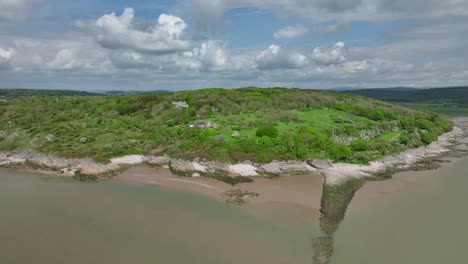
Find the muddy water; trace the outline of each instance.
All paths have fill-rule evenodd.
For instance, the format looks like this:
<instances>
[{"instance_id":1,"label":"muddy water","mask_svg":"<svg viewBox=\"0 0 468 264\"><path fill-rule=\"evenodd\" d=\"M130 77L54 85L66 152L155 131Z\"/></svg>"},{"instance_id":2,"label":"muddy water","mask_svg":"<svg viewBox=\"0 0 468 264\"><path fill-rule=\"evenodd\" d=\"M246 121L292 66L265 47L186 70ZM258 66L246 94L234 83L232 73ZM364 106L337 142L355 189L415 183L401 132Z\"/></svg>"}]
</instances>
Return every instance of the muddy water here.
<instances>
[{"instance_id":1,"label":"muddy water","mask_svg":"<svg viewBox=\"0 0 468 264\"><path fill-rule=\"evenodd\" d=\"M68 179L58 178L47 178L31 174L0 170L0 263L35 263L39 264L86 263L196 263L204 264L217 263L311 263L312 255L311 248L312 238L318 235L318 227L313 220L298 219L298 215L287 210L276 211L270 208L267 215L258 216L240 208L190 193L171 191L154 186L137 185L119 182L105 182L93 184L82 184ZM281 221L275 221L276 216L281 216Z\"/></svg>"},{"instance_id":2,"label":"muddy water","mask_svg":"<svg viewBox=\"0 0 468 264\"><path fill-rule=\"evenodd\" d=\"M394 180L367 183L362 189L358 191L343 222L334 237L335 244L334 253L331 263L339 264L344 263L348 264L375 263L387 264L402 263L422 263L426 264L447 263L468 263L468 168L468 158L464 158L448 164L437 170L420 172L407 172L395 176Z\"/></svg>"}]
</instances>

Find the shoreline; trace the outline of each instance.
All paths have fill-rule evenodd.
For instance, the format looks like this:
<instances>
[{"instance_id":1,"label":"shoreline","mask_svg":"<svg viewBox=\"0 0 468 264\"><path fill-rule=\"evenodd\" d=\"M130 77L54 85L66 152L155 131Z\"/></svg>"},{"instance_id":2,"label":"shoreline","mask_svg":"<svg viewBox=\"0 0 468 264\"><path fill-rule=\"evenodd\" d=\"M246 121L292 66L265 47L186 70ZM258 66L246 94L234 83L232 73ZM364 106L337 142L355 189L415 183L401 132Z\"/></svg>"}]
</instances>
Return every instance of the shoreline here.
<instances>
[{"instance_id":1,"label":"shoreline","mask_svg":"<svg viewBox=\"0 0 468 264\"><path fill-rule=\"evenodd\" d=\"M78 171L81 175L94 176L101 178L108 178L120 174L129 167L138 165L147 164L160 167L169 168L177 174L192 177L197 177L201 175L210 176L210 174L222 174L233 177L280 176L319 173L323 176L327 184L336 185L353 178L365 178L384 171L388 168L395 168L404 169L422 160L440 155L449 151L449 147L455 143L453 141L464 134L464 129L454 126L453 130L438 137L438 139L427 146L407 150L395 155L388 156L378 160L373 161L368 165L364 165L345 163L335 163L325 160L291 161L275 161L265 164L257 164L247 161L236 164L228 164L210 161L187 161L175 159L165 156L154 156L132 155L114 158L107 164L99 164L90 159L66 159L38 153L30 150L18 151L13 151L9 153L0 153L0 167L17 167L40 173L74 177Z\"/></svg>"},{"instance_id":2,"label":"shoreline","mask_svg":"<svg viewBox=\"0 0 468 264\"><path fill-rule=\"evenodd\" d=\"M437 164L439 166L432 169L412 170L405 170L394 173L388 180L382 181L367 181L359 190L352 201L349 205L349 209L352 211L367 206L370 201L381 201L409 187L409 185L424 185L436 189L443 177L436 177L435 175L442 169L449 166L452 166L453 163L468 159L468 133L463 137L458 139L454 149L443 156L444 160L440 160ZM463 126L466 130L468 127L468 118L465 118ZM456 152L463 153L460 155Z\"/></svg>"},{"instance_id":3,"label":"shoreline","mask_svg":"<svg viewBox=\"0 0 468 264\"><path fill-rule=\"evenodd\" d=\"M295 161L279 162L275 161L267 164L255 164L247 162L233 165L213 162L194 161L190 162L173 159L166 157L151 157L136 155L126 156L112 159L110 164L98 164L89 159L66 159L52 157L30 151L24 151L10 154L0 153L0 166L22 171L57 176L73 177L83 180L88 180L88 174L97 177L90 180L110 179L130 183L153 185L178 191L187 191L210 197L217 200L242 205L253 211L260 206L279 205L284 207L307 208L301 212L310 211L314 218L320 216L320 210L323 210L323 189L336 188L352 180L362 181L378 179L377 174L385 171L390 168L390 174L400 171L411 170L418 162L433 158L441 157L450 150L463 135L468 127L468 117L454 118L456 125L452 131L444 134L431 144L420 148L407 150L397 155L389 156L372 162L368 165L347 164L316 160L310 161ZM218 173L223 172L232 177L249 177L253 182L241 182L234 185L210 177L210 173ZM78 178L75 172L80 172L85 178ZM227 197L228 192L234 192L233 197Z\"/></svg>"}]
</instances>

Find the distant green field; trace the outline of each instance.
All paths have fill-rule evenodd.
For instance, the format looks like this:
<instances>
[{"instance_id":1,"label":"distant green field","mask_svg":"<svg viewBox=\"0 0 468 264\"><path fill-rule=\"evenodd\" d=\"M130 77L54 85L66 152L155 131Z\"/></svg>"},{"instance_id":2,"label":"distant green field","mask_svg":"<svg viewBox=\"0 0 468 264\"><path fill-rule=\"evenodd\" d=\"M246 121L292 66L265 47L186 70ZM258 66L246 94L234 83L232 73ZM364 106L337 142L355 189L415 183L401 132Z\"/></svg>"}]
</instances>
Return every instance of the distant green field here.
<instances>
[{"instance_id":1,"label":"distant green field","mask_svg":"<svg viewBox=\"0 0 468 264\"><path fill-rule=\"evenodd\" d=\"M400 105L413 109L420 111L428 111L437 113L448 116L468 116L468 107L463 107L455 105L433 104L416 104L400 103Z\"/></svg>"},{"instance_id":2,"label":"distant green field","mask_svg":"<svg viewBox=\"0 0 468 264\"><path fill-rule=\"evenodd\" d=\"M450 116L468 115L468 86L462 86L460 87L447 87L427 89L395 88L367 89L344 91L343 93L353 94L373 98L397 104L421 111L428 111Z\"/></svg>"},{"instance_id":3,"label":"distant green field","mask_svg":"<svg viewBox=\"0 0 468 264\"><path fill-rule=\"evenodd\" d=\"M237 162L247 160L258 162L268 162L274 160L302 160L316 158L361 163L386 155L430 143L439 135L451 129L451 125L437 114L424 113L375 100L333 92L308 90L276 88L267 89L255 88L231 89L208 89L162 94L145 94L121 96L94 96L56 97L37 95L25 97L20 100L4 102L0 107L0 150L31 149L64 157L89 157L101 162L107 162L110 158L130 154L163 155L189 160L197 158L227 162ZM189 128L188 123L198 120L214 121L216 128ZM186 101L190 108L175 108L172 101Z\"/></svg>"}]
</instances>

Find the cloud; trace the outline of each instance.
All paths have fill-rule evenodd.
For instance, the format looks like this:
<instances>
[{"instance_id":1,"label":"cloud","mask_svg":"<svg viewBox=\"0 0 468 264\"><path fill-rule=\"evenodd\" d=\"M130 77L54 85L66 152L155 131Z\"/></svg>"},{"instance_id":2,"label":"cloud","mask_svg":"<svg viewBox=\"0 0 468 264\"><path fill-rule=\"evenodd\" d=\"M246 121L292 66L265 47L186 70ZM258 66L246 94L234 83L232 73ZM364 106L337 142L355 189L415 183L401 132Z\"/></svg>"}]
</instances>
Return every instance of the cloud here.
<instances>
[{"instance_id":1,"label":"cloud","mask_svg":"<svg viewBox=\"0 0 468 264\"><path fill-rule=\"evenodd\" d=\"M5 49L0 48L0 70L4 68L10 68L10 63L13 57L15 56L16 52L13 48Z\"/></svg>"},{"instance_id":2,"label":"cloud","mask_svg":"<svg viewBox=\"0 0 468 264\"><path fill-rule=\"evenodd\" d=\"M65 71L73 71L85 73L106 73L112 70L112 64L106 51L98 45L90 38L77 37L73 39L48 39L16 37L14 41L14 47L6 50L0 49L0 61L6 60L12 70L19 72L42 72Z\"/></svg>"},{"instance_id":3,"label":"cloud","mask_svg":"<svg viewBox=\"0 0 468 264\"><path fill-rule=\"evenodd\" d=\"M274 33L274 37L277 38L283 38L292 39L301 37L306 36L309 32L309 30L305 27L301 25L297 25L293 26L288 26L280 29Z\"/></svg>"},{"instance_id":4,"label":"cloud","mask_svg":"<svg viewBox=\"0 0 468 264\"><path fill-rule=\"evenodd\" d=\"M66 48L58 50L53 58L45 63L46 67L50 70L76 70L93 71L97 71L106 72L111 70L112 66L110 61L106 55L94 53L93 56L86 55L87 51L74 47L76 48Z\"/></svg>"},{"instance_id":5,"label":"cloud","mask_svg":"<svg viewBox=\"0 0 468 264\"><path fill-rule=\"evenodd\" d=\"M346 58L347 52L347 48L346 48L344 43L342 42L337 42L332 48L318 47L316 47L313 51L311 55L311 58L315 63L323 65L338 64L345 62L348 59Z\"/></svg>"},{"instance_id":6,"label":"cloud","mask_svg":"<svg viewBox=\"0 0 468 264\"><path fill-rule=\"evenodd\" d=\"M10 20L16 18L19 14L25 7L25 0L0 0L0 19L5 19Z\"/></svg>"},{"instance_id":7,"label":"cloud","mask_svg":"<svg viewBox=\"0 0 468 264\"><path fill-rule=\"evenodd\" d=\"M8 49L4 49L0 48L0 62L6 62L12 59L12 58L15 54L16 53L14 49L10 48Z\"/></svg>"},{"instance_id":8,"label":"cloud","mask_svg":"<svg viewBox=\"0 0 468 264\"><path fill-rule=\"evenodd\" d=\"M268 39L256 38L249 45L230 48L225 39L233 39L223 34L216 35L202 32L192 32L191 28L201 26L190 24L191 29L181 17L163 14L154 21L135 17L134 9L127 9L121 14L101 14L90 22L80 22L81 27L56 26L62 19L48 18L46 22L34 14L34 25L21 24L21 28L13 21L8 21L0 27L0 77L3 86L39 87L45 84L64 89L71 83L82 86L117 87L187 89L211 86L245 86L249 85L270 86L279 85L312 88L351 86L440 85L454 85L466 83L468 33L466 17L456 15L466 13L465 0L447 0L446 4L417 0L412 1L362 0L358 6L357 1L343 2L332 1L326 5L320 1L288 0L195 0L199 5L199 20L214 23L215 28L223 25L223 14L233 8L242 7L229 15L234 24L244 12L266 11L281 16L293 16L303 25L292 25L281 28L273 35L277 38L297 38L305 36L320 36L319 42L330 40L322 34L341 32L351 25L358 31L361 27L350 22L358 20L403 19L405 24L375 24L388 26L384 32L372 32L359 36L342 35L347 45L352 37L353 46L349 47L343 43L325 43L319 47L299 46L302 42L291 41L295 47L273 45L253 49ZM266 21L257 18L261 22L285 22L268 16ZM191 34L198 34L203 37L194 38ZM244 45L238 41L231 41L237 45Z\"/></svg>"},{"instance_id":9,"label":"cloud","mask_svg":"<svg viewBox=\"0 0 468 264\"><path fill-rule=\"evenodd\" d=\"M97 40L103 47L111 49L127 49L145 53L167 54L191 49L191 42L185 38L184 31L188 25L179 17L165 14L161 14L156 22L151 28L146 30L135 28L133 24L134 16L134 10L131 8L126 8L122 14L118 16L114 13L108 14L103 16L96 21L94 29L96 30Z\"/></svg>"},{"instance_id":10,"label":"cloud","mask_svg":"<svg viewBox=\"0 0 468 264\"><path fill-rule=\"evenodd\" d=\"M346 11L355 9L362 4L363 0L317 0L316 3L317 8L328 12L335 13L340 13Z\"/></svg>"},{"instance_id":11,"label":"cloud","mask_svg":"<svg viewBox=\"0 0 468 264\"><path fill-rule=\"evenodd\" d=\"M379 0L376 5L377 12L390 13L395 15L399 17L410 15L414 16L413 18L430 18L447 16L466 15L468 14L468 1L464 0L448 0L444 1L432 0L414 0L410 1L402 0Z\"/></svg>"},{"instance_id":12,"label":"cloud","mask_svg":"<svg viewBox=\"0 0 468 264\"><path fill-rule=\"evenodd\" d=\"M209 29L221 25L225 13L236 8L253 8L259 10L266 10L281 17L288 16L294 16L316 22L336 21L340 22L393 20L404 18L412 20L417 19L424 19L437 17L460 16L468 15L468 0L448 0L444 1L434 0L321 0L308 1L302 0L193 0L190 11L195 19L202 29Z\"/></svg>"},{"instance_id":13,"label":"cloud","mask_svg":"<svg viewBox=\"0 0 468 264\"><path fill-rule=\"evenodd\" d=\"M225 44L221 41L209 40L202 43L199 48L195 48L191 51L185 52L175 58L176 65L185 70L208 71L216 72L217 71L233 71L246 70L249 66L249 60L245 58L245 56L230 54L226 49Z\"/></svg>"},{"instance_id":14,"label":"cloud","mask_svg":"<svg viewBox=\"0 0 468 264\"><path fill-rule=\"evenodd\" d=\"M197 51L199 52L195 52L195 56L198 56L200 60L203 64L208 66L209 67L213 67L215 68L224 66L227 62L228 58L225 50L223 46L222 47L222 42L216 41L210 41L212 40L202 43L201 48Z\"/></svg>"},{"instance_id":15,"label":"cloud","mask_svg":"<svg viewBox=\"0 0 468 264\"><path fill-rule=\"evenodd\" d=\"M261 51L259 55L256 56L255 60L256 68L263 70L283 68L300 68L306 66L309 62L307 57L300 53L293 51L286 50L276 45L272 44L268 49Z\"/></svg>"},{"instance_id":16,"label":"cloud","mask_svg":"<svg viewBox=\"0 0 468 264\"><path fill-rule=\"evenodd\" d=\"M217 31L220 27L223 19L224 13L228 10L235 4L235 0L192 0L190 8L193 18L195 22L195 26L198 30L205 31Z\"/></svg>"}]
</instances>

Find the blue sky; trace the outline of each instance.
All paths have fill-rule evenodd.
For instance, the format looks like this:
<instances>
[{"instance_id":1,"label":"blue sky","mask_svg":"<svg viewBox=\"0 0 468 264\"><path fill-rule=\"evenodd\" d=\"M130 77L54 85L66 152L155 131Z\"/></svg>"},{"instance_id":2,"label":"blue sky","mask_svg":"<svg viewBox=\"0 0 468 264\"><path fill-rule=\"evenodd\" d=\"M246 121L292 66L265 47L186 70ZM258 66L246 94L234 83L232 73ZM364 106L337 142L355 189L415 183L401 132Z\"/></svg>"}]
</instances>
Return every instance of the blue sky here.
<instances>
[{"instance_id":1,"label":"blue sky","mask_svg":"<svg viewBox=\"0 0 468 264\"><path fill-rule=\"evenodd\" d=\"M76 1L50 0L0 0L0 88L34 88L96 90L116 89L133 90L153 90L157 89L178 90L208 87L279 86L324 89L339 87L380 87L403 86L424 87L466 85L468 78L468 17L468 0L325 0L182 0L160 1L88 0Z\"/></svg>"}]
</instances>

